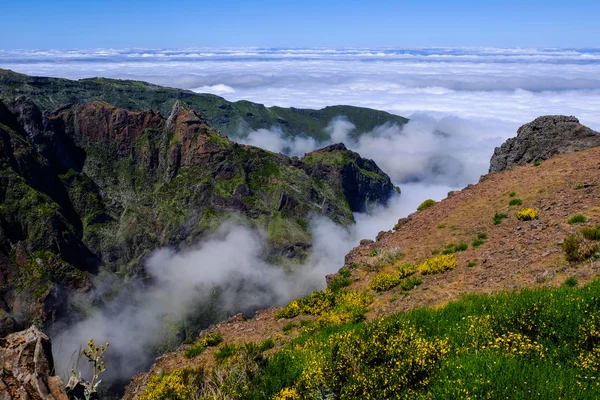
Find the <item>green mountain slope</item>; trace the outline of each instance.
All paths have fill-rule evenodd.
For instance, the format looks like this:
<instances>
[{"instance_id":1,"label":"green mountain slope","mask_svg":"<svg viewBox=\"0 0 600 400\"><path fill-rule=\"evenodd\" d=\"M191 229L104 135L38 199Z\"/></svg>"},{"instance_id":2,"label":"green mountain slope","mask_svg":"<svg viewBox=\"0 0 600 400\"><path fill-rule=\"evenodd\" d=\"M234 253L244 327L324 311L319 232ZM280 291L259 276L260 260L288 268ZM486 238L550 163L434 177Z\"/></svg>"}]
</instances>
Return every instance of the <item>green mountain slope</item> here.
<instances>
[{"instance_id":1,"label":"green mountain slope","mask_svg":"<svg viewBox=\"0 0 600 400\"><path fill-rule=\"evenodd\" d=\"M395 190L389 179L375 164L337 144L310 154L310 162L235 143L213 129L194 111L182 102L175 103L168 119L153 111L132 112L100 102L72 106L43 115L31 99L20 97L6 105L0 102L0 281L0 308L13 314L13 326L25 326L36 319L49 323L68 314L74 318L78 312L69 308L68 295L75 290L90 290L89 278L103 270L126 276L143 276L143 260L155 248L190 244L209 233L229 218L267 231L268 259L279 264L295 263L304 259L310 251L312 240L308 220L311 215L325 216L345 227L353 222L353 212L362 211L372 204L385 203Z\"/></svg>"},{"instance_id":2,"label":"green mountain slope","mask_svg":"<svg viewBox=\"0 0 600 400\"><path fill-rule=\"evenodd\" d=\"M177 100L181 100L190 106L194 111L199 112L211 127L219 130L232 138L246 133L249 129L278 128L285 134L293 136L306 135L322 140L326 139L327 135L324 130L334 117L345 117L357 127L356 132L367 132L386 123L404 125L408 120L402 117L371 109L349 106L333 106L319 110L273 107L268 108L263 105L246 101L230 102L218 96L210 94L200 94L185 90L168 88L137 81L108 79L104 78L83 79L77 81L59 78L33 77L0 69L0 99L7 101L19 95L28 95L42 111L53 111L68 104L79 104L95 101L103 101L118 107L133 111L155 110L167 115Z\"/></svg>"}]
</instances>

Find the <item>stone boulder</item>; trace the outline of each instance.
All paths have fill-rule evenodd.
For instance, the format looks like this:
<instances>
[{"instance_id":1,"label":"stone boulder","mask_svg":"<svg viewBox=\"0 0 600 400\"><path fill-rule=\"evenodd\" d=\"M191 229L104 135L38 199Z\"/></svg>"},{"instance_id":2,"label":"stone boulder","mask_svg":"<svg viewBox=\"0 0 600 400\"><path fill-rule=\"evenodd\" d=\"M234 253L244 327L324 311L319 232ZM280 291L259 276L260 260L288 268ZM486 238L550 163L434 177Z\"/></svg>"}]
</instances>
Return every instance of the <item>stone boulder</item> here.
<instances>
[{"instance_id":1,"label":"stone boulder","mask_svg":"<svg viewBox=\"0 0 600 400\"><path fill-rule=\"evenodd\" d=\"M38 400L68 400L61 378L54 375L54 366L50 338L33 325L29 329L8 335L0 340L0 400L23 400L27 399Z\"/></svg>"},{"instance_id":2,"label":"stone boulder","mask_svg":"<svg viewBox=\"0 0 600 400\"><path fill-rule=\"evenodd\" d=\"M580 124L578 119L572 116L542 116L529 123L522 126L518 129L517 136L509 139L499 147L496 148L490 162L489 173L499 172L510 168L516 165L521 165L537 161L542 161L558 154L588 149L593 147L600 146L600 133Z\"/></svg>"}]
</instances>

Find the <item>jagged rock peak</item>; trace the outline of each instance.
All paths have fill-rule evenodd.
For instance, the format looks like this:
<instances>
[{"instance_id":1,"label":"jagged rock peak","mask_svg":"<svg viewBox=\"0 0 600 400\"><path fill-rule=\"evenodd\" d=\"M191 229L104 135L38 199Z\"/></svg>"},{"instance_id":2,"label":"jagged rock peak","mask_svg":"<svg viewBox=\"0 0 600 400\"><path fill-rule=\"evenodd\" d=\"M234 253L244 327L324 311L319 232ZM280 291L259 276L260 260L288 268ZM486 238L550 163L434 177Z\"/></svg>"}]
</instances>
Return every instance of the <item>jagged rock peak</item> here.
<instances>
[{"instance_id":1,"label":"jagged rock peak","mask_svg":"<svg viewBox=\"0 0 600 400\"><path fill-rule=\"evenodd\" d=\"M306 154L323 153L337 151L346 151L348 150L344 143L339 142L341 143L337 143L329 145L320 149L314 150L313 152Z\"/></svg>"},{"instance_id":2,"label":"jagged rock peak","mask_svg":"<svg viewBox=\"0 0 600 400\"><path fill-rule=\"evenodd\" d=\"M0 369L2 373L0 377L0 400L27 399L56 400L68 400L61 378L54 375L54 367L50 339L36 327L32 325L29 329L11 334L0 340Z\"/></svg>"},{"instance_id":3,"label":"jagged rock peak","mask_svg":"<svg viewBox=\"0 0 600 400\"><path fill-rule=\"evenodd\" d=\"M556 115L552 116L542 116L529 123L522 126L518 129L517 136L509 139L500 147L496 148L490 162L489 173L499 172L516 165L520 165L532 162L545 160L557 154L565 153L588 149L593 147L600 146L600 134L581 124L578 119L572 116L565 116Z\"/></svg>"}]
</instances>

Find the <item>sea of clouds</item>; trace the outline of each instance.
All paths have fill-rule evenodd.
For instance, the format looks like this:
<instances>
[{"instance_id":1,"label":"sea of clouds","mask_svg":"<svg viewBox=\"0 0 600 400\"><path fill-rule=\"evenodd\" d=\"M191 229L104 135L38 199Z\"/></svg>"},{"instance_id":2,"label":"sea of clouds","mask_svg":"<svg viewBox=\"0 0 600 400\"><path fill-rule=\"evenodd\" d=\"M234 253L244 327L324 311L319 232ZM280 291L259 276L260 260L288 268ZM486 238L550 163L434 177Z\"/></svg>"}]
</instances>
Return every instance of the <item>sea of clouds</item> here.
<instances>
[{"instance_id":1,"label":"sea of clouds","mask_svg":"<svg viewBox=\"0 0 600 400\"><path fill-rule=\"evenodd\" d=\"M156 284L135 291L82 322L55 336L62 349L62 359L91 336L112 342L121 359L117 372L121 377L146 367L148 350L162 335L162 316L182 318L216 286L226 294L221 311L230 313L284 303L292 298L324 285L324 275L335 271L343 265L343 257L361 238L373 238L381 230L389 230L398 219L414 211L419 203L428 198L440 200L450 191L475 182L487 171L494 148L515 134L519 126L541 115L554 114L576 115L584 125L600 131L600 49L507 49L485 48L384 49L251 49L203 49L161 50L129 49L0 51L0 67L28 74L76 79L97 76L142 80L161 85L217 94L231 101L248 100L269 105L315 108L343 104L375 108L410 118L410 122L402 127L385 125L357 138L355 127L341 115L331 121L328 127L329 139L321 143L306 137L285 137L276 127L234 134L245 137L244 142L278 152L300 155L327 144L341 141L364 156L373 159L402 188L402 195L394 197L388 206L355 216L356 224L348 232L321 218L312 221L313 236L317 245L307 264L290 275L260 259L265 234L238 225L226 224L212 237L184 250L158 249L147 261L146 270Z\"/></svg>"}]
</instances>

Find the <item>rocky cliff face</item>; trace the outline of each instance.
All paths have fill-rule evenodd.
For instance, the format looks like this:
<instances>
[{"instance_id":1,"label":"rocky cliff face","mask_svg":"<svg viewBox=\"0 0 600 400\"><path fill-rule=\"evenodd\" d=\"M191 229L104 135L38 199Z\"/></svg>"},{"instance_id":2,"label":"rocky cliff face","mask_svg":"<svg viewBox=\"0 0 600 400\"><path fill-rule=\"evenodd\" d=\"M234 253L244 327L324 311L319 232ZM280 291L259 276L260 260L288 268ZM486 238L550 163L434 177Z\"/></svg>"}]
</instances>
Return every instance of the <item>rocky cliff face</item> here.
<instances>
[{"instance_id":1,"label":"rocky cliff face","mask_svg":"<svg viewBox=\"0 0 600 400\"><path fill-rule=\"evenodd\" d=\"M490 173L499 172L516 165L520 165L532 162L545 160L557 154L583 150L600 145L600 134L580 124L577 118L564 116L542 116L527 124L520 127L515 138L510 138L500 147L496 148L490 162Z\"/></svg>"},{"instance_id":2,"label":"rocky cliff face","mask_svg":"<svg viewBox=\"0 0 600 400\"><path fill-rule=\"evenodd\" d=\"M50 339L34 326L26 330L12 334L0 339L0 400L21 400L25 399L46 400L68 400L63 383L60 377L54 375L54 367Z\"/></svg>"},{"instance_id":3,"label":"rocky cliff face","mask_svg":"<svg viewBox=\"0 0 600 400\"><path fill-rule=\"evenodd\" d=\"M233 218L267 231L268 259L279 263L304 259L310 251L311 241L308 219L311 214L323 215L342 225L353 223L353 212L364 210L373 204L386 202L395 190L389 179L371 160L366 160L342 146L334 146L300 159L237 144L209 126L199 114L181 102L175 104L168 119L153 111L132 112L99 102L67 107L52 113L42 113L30 99L20 97L7 104L0 103L0 308L1 332L19 329L37 319L48 324L58 319L77 316L77 309L70 306L69 293L94 291L89 279L101 271L132 277L144 276L143 260L153 250L162 246L185 246L205 236L226 220Z\"/></svg>"}]
</instances>

